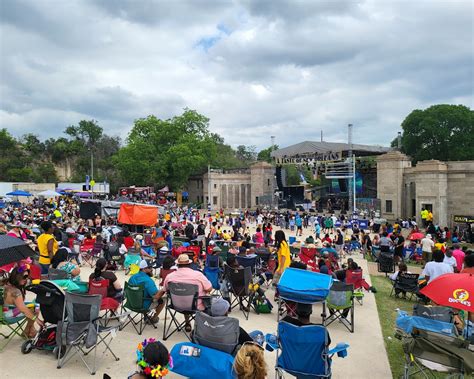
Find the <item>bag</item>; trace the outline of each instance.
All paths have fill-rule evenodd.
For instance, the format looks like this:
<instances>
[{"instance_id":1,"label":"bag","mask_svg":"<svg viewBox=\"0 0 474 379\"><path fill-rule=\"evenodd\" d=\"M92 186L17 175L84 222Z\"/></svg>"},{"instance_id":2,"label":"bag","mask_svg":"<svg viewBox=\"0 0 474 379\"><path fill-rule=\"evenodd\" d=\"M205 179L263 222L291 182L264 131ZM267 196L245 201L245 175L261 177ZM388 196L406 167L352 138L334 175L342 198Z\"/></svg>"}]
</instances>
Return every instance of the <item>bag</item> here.
<instances>
[{"instance_id":1,"label":"bag","mask_svg":"<svg viewBox=\"0 0 474 379\"><path fill-rule=\"evenodd\" d=\"M271 313L273 306L270 302L266 297L260 297L254 299L254 306L255 310L258 314L263 313L261 314L266 314Z\"/></svg>"}]
</instances>

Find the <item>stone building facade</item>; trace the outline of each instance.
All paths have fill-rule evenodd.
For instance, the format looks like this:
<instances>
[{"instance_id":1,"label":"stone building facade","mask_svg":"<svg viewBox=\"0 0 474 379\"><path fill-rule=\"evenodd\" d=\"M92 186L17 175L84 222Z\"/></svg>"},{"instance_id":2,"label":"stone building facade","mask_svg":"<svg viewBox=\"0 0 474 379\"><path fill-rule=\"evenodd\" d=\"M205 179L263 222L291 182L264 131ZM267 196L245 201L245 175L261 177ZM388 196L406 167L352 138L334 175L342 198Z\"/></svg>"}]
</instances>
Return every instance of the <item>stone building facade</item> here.
<instances>
[{"instance_id":1,"label":"stone building facade","mask_svg":"<svg viewBox=\"0 0 474 379\"><path fill-rule=\"evenodd\" d=\"M389 220L393 220L397 218L416 217L418 223L421 223L420 211L424 207L432 210L435 222L442 226L452 226L454 215L474 215L474 161L455 161L443 162L436 160L420 161L413 167L410 158L398 151L392 151L377 158L377 194L381 201L381 212L383 217Z\"/></svg>"},{"instance_id":2,"label":"stone building facade","mask_svg":"<svg viewBox=\"0 0 474 379\"><path fill-rule=\"evenodd\" d=\"M273 166L265 162L258 162L246 169L218 170L213 169L203 175L191 177L186 189L190 203L201 203L205 205L210 201L212 209L236 209L253 208L265 205L271 205L272 197L275 188L274 177L274 170Z\"/></svg>"}]
</instances>

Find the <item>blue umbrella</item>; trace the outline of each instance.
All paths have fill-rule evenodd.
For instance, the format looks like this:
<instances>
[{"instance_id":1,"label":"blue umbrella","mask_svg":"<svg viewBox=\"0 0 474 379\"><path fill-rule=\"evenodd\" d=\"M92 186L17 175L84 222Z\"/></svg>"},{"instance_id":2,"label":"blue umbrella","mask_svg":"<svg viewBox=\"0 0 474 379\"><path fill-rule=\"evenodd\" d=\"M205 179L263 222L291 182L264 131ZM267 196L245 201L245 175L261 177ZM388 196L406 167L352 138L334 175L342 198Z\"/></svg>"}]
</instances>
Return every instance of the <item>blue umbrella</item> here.
<instances>
[{"instance_id":1,"label":"blue umbrella","mask_svg":"<svg viewBox=\"0 0 474 379\"><path fill-rule=\"evenodd\" d=\"M25 197L34 196L30 193L25 191L19 190L15 190L17 191L10 192L5 195L10 196L27 196Z\"/></svg>"}]
</instances>

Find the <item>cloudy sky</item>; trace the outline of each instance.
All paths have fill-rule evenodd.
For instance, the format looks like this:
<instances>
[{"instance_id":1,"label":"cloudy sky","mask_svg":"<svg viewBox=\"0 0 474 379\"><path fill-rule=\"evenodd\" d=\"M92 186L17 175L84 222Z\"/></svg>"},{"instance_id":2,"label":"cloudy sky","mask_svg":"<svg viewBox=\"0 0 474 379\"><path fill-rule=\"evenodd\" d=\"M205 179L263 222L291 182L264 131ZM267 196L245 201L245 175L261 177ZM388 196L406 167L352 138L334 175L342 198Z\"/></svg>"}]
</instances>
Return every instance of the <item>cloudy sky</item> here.
<instances>
[{"instance_id":1,"label":"cloudy sky","mask_svg":"<svg viewBox=\"0 0 474 379\"><path fill-rule=\"evenodd\" d=\"M152 114L164 119L180 113L186 106L209 117L212 131L220 133L230 145L247 144L262 148L270 145L270 135L276 136L276 143L285 146L305 140L319 140L321 129L327 141L345 141L347 137L346 124L353 123L355 127L355 142L387 145L400 128L400 123L411 110L439 103L463 104L473 108L473 2L451 0L361 1L233 0L166 0L0 0L0 127L5 127L16 136L32 132L42 137L59 136L65 127L84 119L96 119L107 133L126 137L134 119Z\"/></svg>"}]
</instances>

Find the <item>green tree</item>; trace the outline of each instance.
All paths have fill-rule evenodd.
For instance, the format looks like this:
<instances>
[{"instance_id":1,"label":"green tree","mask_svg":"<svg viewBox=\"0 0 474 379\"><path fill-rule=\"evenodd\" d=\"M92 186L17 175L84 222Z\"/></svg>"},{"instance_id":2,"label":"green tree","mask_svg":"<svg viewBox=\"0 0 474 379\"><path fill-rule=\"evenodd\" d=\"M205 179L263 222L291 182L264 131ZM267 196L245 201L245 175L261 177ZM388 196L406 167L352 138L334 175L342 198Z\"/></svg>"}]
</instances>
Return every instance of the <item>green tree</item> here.
<instances>
[{"instance_id":1,"label":"green tree","mask_svg":"<svg viewBox=\"0 0 474 379\"><path fill-rule=\"evenodd\" d=\"M256 148L255 146L251 145L252 146L239 145L238 147L237 145L236 155L237 159L244 163L248 164L249 163L255 161L257 157Z\"/></svg>"},{"instance_id":2,"label":"green tree","mask_svg":"<svg viewBox=\"0 0 474 379\"><path fill-rule=\"evenodd\" d=\"M432 106L424 110L414 110L406 117L402 124L403 131L402 140L402 151L411 157L414 162L431 159L438 159L443 161L456 160L469 160L474 159L474 111L463 105L454 105L442 104Z\"/></svg>"},{"instance_id":3,"label":"green tree","mask_svg":"<svg viewBox=\"0 0 474 379\"><path fill-rule=\"evenodd\" d=\"M269 163L272 163L271 152L278 149L279 148L278 145L274 145L260 151L257 156L257 160L261 161L265 161Z\"/></svg>"},{"instance_id":4,"label":"green tree","mask_svg":"<svg viewBox=\"0 0 474 379\"><path fill-rule=\"evenodd\" d=\"M190 175L205 170L205 167L216 159L216 136L209 133L209 119L193 110L185 109L182 115L166 120L162 120L152 116L136 120L127 140L127 145L120 150L115 158L116 165L125 183L138 185L153 184L158 186L167 185L176 190L181 189L187 181Z\"/></svg>"}]
</instances>

